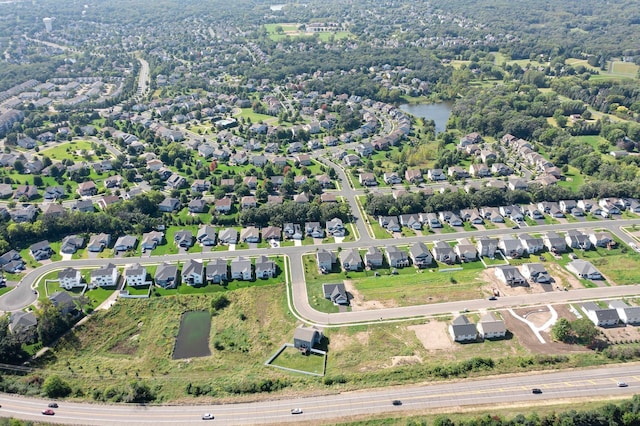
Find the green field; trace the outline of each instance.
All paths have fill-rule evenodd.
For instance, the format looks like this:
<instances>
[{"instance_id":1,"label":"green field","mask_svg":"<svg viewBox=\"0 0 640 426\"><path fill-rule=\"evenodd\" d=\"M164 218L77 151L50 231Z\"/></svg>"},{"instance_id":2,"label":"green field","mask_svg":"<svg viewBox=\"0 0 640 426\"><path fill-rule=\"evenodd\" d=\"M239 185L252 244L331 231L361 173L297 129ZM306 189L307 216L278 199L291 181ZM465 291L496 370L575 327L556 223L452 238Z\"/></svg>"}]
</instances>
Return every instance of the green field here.
<instances>
[{"instance_id":1,"label":"green field","mask_svg":"<svg viewBox=\"0 0 640 426\"><path fill-rule=\"evenodd\" d=\"M85 161L95 161L99 159L93 152L95 143L85 140L73 140L75 141L65 142L54 147L41 151L42 155L47 156L53 160L57 160L62 161L62 160ZM102 158L110 158L110 154L105 154Z\"/></svg>"},{"instance_id":2,"label":"green field","mask_svg":"<svg viewBox=\"0 0 640 426\"><path fill-rule=\"evenodd\" d=\"M272 116L264 114L255 113L251 108L242 108L240 113L234 117L241 117L246 119L250 119L252 123L268 122L274 125L279 125L277 124L278 120L277 117Z\"/></svg>"},{"instance_id":3,"label":"green field","mask_svg":"<svg viewBox=\"0 0 640 426\"><path fill-rule=\"evenodd\" d=\"M640 68L639 66L633 63L628 62L614 61L611 65L611 69L613 74L620 74L627 75L631 77L636 77Z\"/></svg>"},{"instance_id":4,"label":"green field","mask_svg":"<svg viewBox=\"0 0 640 426\"><path fill-rule=\"evenodd\" d=\"M302 371L321 375L324 374L325 360L325 356L317 354L301 355L299 351L292 347L286 347L271 363L270 365Z\"/></svg>"}]
</instances>

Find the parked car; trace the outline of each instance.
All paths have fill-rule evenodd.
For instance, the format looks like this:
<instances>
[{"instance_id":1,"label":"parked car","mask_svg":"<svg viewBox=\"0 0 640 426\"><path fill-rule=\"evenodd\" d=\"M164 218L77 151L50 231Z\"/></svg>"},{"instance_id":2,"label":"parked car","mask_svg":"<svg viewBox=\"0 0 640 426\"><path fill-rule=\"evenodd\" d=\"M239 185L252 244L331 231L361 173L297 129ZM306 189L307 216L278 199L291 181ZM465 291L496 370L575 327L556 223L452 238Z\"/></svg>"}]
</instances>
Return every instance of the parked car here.
<instances>
[{"instance_id":1,"label":"parked car","mask_svg":"<svg viewBox=\"0 0 640 426\"><path fill-rule=\"evenodd\" d=\"M532 391L533 394L542 394L542 390L538 388L533 388Z\"/></svg>"},{"instance_id":2,"label":"parked car","mask_svg":"<svg viewBox=\"0 0 640 426\"><path fill-rule=\"evenodd\" d=\"M42 413L44 415L53 415L56 413L51 409L45 409L47 410L43 410Z\"/></svg>"},{"instance_id":3,"label":"parked car","mask_svg":"<svg viewBox=\"0 0 640 426\"><path fill-rule=\"evenodd\" d=\"M294 408L292 409L291 410L291 414L302 414L303 412L303 410L299 408Z\"/></svg>"},{"instance_id":4,"label":"parked car","mask_svg":"<svg viewBox=\"0 0 640 426\"><path fill-rule=\"evenodd\" d=\"M215 416L210 413L206 413L202 415L202 419L205 420L213 420Z\"/></svg>"},{"instance_id":5,"label":"parked car","mask_svg":"<svg viewBox=\"0 0 640 426\"><path fill-rule=\"evenodd\" d=\"M393 400L392 403L392 405L396 406L400 406L402 405L402 401L400 400Z\"/></svg>"}]
</instances>

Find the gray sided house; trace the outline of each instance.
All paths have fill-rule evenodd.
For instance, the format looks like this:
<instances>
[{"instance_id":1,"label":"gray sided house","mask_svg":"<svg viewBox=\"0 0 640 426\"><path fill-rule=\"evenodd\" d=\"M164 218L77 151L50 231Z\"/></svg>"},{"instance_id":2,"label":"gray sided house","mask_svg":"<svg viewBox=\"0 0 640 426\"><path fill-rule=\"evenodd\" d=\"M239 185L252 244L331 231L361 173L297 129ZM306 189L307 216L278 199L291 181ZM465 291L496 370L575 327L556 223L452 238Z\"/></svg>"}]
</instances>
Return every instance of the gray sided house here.
<instances>
[{"instance_id":1,"label":"gray sided house","mask_svg":"<svg viewBox=\"0 0 640 426\"><path fill-rule=\"evenodd\" d=\"M176 288L178 283L178 269L177 265L165 263L158 265L154 278L156 285L163 288Z\"/></svg>"},{"instance_id":2,"label":"gray sided house","mask_svg":"<svg viewBox=\"0 0 640 426\"><path fill-rule=\"evenodd\" d=\"M174 235L174 243L179 247L186 248L190 248L193 244L193 233L189 230L183 230L177 231Z\"/></svg>"},{"instance_id":3,"label":"gray sided house","mask_svg":"<svg viewBox=\"0 0 640 426\"><path fill-rule=\"evenodd\" d=\"M216 232L214 227L209 225L201 225L197 233L196 240L204 246L212 246L216 245Z\"/></svg>"},{"instance_id":4,"label":"gray sided house","mask_svg":"<svg viewBox=\"0 0 640 426\"><path fill-rule=\"evenodd\" d=\"M336 262L336 258L334 253L323 249L319 249L316 254L316 259L319 270L323 273L328 273L333 270L333 266Z\"/></svg>"},{"instance_id":5,"label":"gray sided house","mask_svg":"<svg viewBox=\"0 0 640 426\"><path fill-rule=\"evenodd\" d=\"M466 316L462 315L453 320L449 327L449 332L453 340L457 342L465 342L476 341L478 337L478 331L475 324L471 323Z\"/></svg>"},{"instance_id":6,"label":"gray sided house","mask_svg":"<svg viewBox=\"0 0 640 426\"><path fill-rule=\"evenodd\" d=\"M206 279L212 283L219 284L228 281L228 266L226 260L222 259L213 259L207 264L206 269Z\"/></svg>"},{"instance_id":7,"label":"gray sided house","mask_svg":"<svg viewBox=\"0 0 640 426\"><path fill-rule=\"evenodd\" d=\"M453 264L457 262L457 256L455 252L451 246L447 242L443 241L435 241L433 247L433 257L439 262L447 264Z\"/></svg>"},{"instance_id":8,"label":"gray sided house","mask_svg":"<svg viewBox=\"0 0 640 426\"><path fill-rule=\"evenodd\" d=\"M276 263L272 260L266 256L262 255L256 258L255 263L255 272L256 278L265 279L271 278L275 276L277 271Z\"/></svg>"},{"instance_id":9,"label":"gray sided house","mask_svg":"<svg viewBox=\"0 0 640 426\"><path fill-rule=\"evenodd\" d=\"M428 249L424 243L419 242L412 245L409 251L409 255L411 258L414 265L419 268L425 268L429 266L433 263L433 257Z\"/></svg>"},{"instance_id":10,"label":"gray sided house","mask_svg":"<svg viewBox=\"0 0 640 426\"><path fill-rule=\"evenodd\" d=\"M336 305L348 305L349 303L348 295L345 286L341 282L336 284L323 284L323 290L324 298L332 301Z\"/></svg>"},{"instance_id":11,"label":"gray sided house","mask_svg":"<svg viewBox=\"0 0 640 426\"><path fill-rule=\"evenodd\" d=\"M358 250L354 248L355 249L345 249L341 251L339 255L341 264L344 271L359 271L363 269L363 263L360 254Z\"/></svg>"},{"instance_id":12,"label":"gray sided house","mask_svg":"<svg viewBox=\"0 0 640 426\"><path fill-rule=\"evenodd\" d=\"M247 281L253 278L252 268L252 264L250 259L243 257L235 257L231 262L231 267L230 265L231 273L231 279L245 280Z\"/></svg>"},{"instance_id":13,"label":"gray sided house","mask_svg":"<svg viewBox=\"0 0 640 426\"><path fill-rule=\"evenodd\" d=\"M376 247L369 247L364 257L364 261L366 266L370 268L374 268L382 266L383 262L383 256L381 251Z\"/></svg>"},{"instance_id":14,"label":"gray sided house","mask_svg":"<svg viewBox=\"0 0 640 426\"><path fill-rule=\"evenodd\" d=\"M525 278L520 272L517 267L508 265L510 266L496 266L494 269L496 277L500 280L507 285L511 287L518 286L529 286Z\"/></svg>"},{"instance_id":15,"label":"gray sided house","mask_svg":"<svg viewBox=\"0 0 640 426\"><path fill-rule=\"evenodd\" d=\"M294 347L307 355L313 347L321 342L323 336L322 331L312 326L310 327L306 327L302 325L295 330L294 335Z\"/></svg>"},{"instance_id":16,"label":"gray sided house","mask_svg":"<svg viewBox=\"0 0 640 426\"><path fill-rule=\"evenodd\" d=\"M391 268L401 268L406 267L410 265L408 252L399 249L395 246L389 246L385 248L388 263Z\"/></svg>"},{"instance_id":17,"label":"gray sided house","mask_svg":"<svg viewBox=\"0 0 640 426\"><path fill-rule=\"evenodd\" d=\"M496 318L492 312L489 312L481 318L477 328L481 337L485 339L496 339L505 337L506 333L506 327L503 320Z\"/></svg>"}]
</instances>

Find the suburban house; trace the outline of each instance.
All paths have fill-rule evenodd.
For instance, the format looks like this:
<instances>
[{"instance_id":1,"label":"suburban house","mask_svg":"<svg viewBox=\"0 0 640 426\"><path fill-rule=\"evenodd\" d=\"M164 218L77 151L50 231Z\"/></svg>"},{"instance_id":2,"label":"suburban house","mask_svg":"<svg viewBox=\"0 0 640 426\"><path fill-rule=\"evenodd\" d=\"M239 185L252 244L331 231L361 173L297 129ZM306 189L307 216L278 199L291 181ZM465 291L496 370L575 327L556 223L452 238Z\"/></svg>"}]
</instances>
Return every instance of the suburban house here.
<instances>
[{"instance_id":1,"label":"suburban house","mask_svg":"<svg viewBox=\"0 0 640 426\"><path fill-rule=\"evenodd\" d=\"M227 213L231 211L233 203L232 198L226 196L222 198L215 201L214 205L216 206L214 207L217 212L223 213Z\"/></svg>"},{"instance_id":2,"label":"suburban house","mask_svg":"<svg viewBox=\"0 0 640 426\"><path fill-rule=\"evenodd\" d=\"M359 271L363 269L363 263L359 251L354 248L352 249L343 249L339 254L341 265L344 271Z\"/></svg>"},{"instance_id":3,"label":"suburban house","mask_svg":"<svg viewBox=\"0 0 640 426\"><path fill-rule=\"evenodd\" d=\"M193 233L189 230L179 230L174 235L174 243L179 247L187 249L193 245Z\"/></svg>"},{"instance_id":4,"label":"suburban house","mask_svg":"<svg viewBox=\"0 0 640 426\"><path fill-rule=\"evenodd\" d=\"M22 341L30 342L34 339L36 335L37 319L33 312L16 311L16 312L11 313L9 325L9 330L12 334L21 336Z\"/></svg>"},{"instance_id":5,"label":"suburban house","mask_svg":"<svg viewBox=\"0 0 640 426\"><path fill-rule=\"evenodd\" d=\"M428 225L429 227L433 229L438 228L442 228L443 226L436 213L427 213L425 214L420 214L420 216L424 224Z\"/></svg>"},{"instance_id":6,"label":"suburban house","mask_svg":"<svg viewBox=\"0 0 640 426\"><path fill-rule=\"evenodd\" d=\"M146 267L142 266L138 263L127 265L127 267L124 270L124 276L127 286L136 287L142 286L146 284L146 278L147 272Z\"/></svg>"},{"instance_id":7,"label":"suburban house","mask_svg":"<svg viewBox=\"0 0 640 426\"><path fill-rule=\"evenodd\" d=\"M304 226L304 231L306 235L311 237L314 238L323 238L324 236L324 229L321 227L320 222L311 221L313 222L306 222ZM294 228L294 235L295 233L295 226Z\"/></svg>"},{"instance_id":8,"label":"suburban house","mask_svg":"<svg viewBox=\"0 0 640 426\"><path fill-rule=\"evenodd\" d=\"M246 280L250 280L253 278L252 269L252 264L250 259L243 257L237 257L232 259L230 264L231 274L231 279Z\"/></svg>"},{"instance_id":9,"label":"suburban house","mask_svg":"<svg viewBox=\"0 0 640 426\"><path fill-rule=\"evenodd\" d=\"M409 169L405 171L405 178L409 183L413 183L413 184L417 183L422 182L423 179L421 171L416 169Z\"/></svg>"},{"instance_id":10,"label":"suburban house","mask_svg":"<svg viewBox=\"0 0 640 426\"><path fill-rule=\"evenodd\" d=\"M207 282L208 281L212 282L210 283L219 284L228 281L228 266L226 260L217 258L219 259L213 259L210 261L208 263L205 270Z\"/></svg>"},{"instance_id":11,"label":"suburban house","mask_svg":"<svg viewBox=\"0 0 640 426\"><path fill-rule=\"evenodd\" d=\"M293 338L294 342L294 347L303 353L308 354L313 348L313 347L321 342L323 336L322 331L313 326L309 327L302 325L295 329Z\"/></svg>"},{"instance_id":12,"label":"suburban house","mask_svg":"<svg viewBox=\"0 0 640 426\"><path fill-rule=\"evenodd\" d=\"M93 288L100 287L107 287L116 286L118 281L118 270L115 265L110 263L106 265L97 269L91 271L90 275L90 279L91 285L89 286Z\"/></svg>"},{"instance_id":13,"label":"suburban house","mask_svg":"<svg viewBox=\"0 0 640 426\"><path fill-rule=\"evenodd\" d=\"M316 259L319 270L323 273L327 273L332 271L333 266L336 262L336 258L334 253L323 249L319 249L316 253Z\"/></svg>"},{"instance_id":14,"label":"suburban house","mask_svg":"<svg viewBox=\"0 0 640 426\"><path fill-rule=\"evenodd\" d=\"M52 303L63 315L67 315L76 309L73 297L68 293L63 291L59 291L49 296L49 299Z\"/></svg>"},{"instance_id":15,"label":"suburban house","mask_svg":"<svg viewBox=\"0 0 640 426\"><path fill-rule=\"evenodd\" d=\"M402 179L397 173L393 172L387 172L383 174L383 179L386 184L391 185L398 184L402 183Z\"/></svg>"},{"instance_id":16,"label":"suburban house","mask_svg":"<svg viewBox=\"0 0 640 426\"><path fill-rule=\"evenodd\" d=\"M508 265L510 266L496 266L494 269L495 274L498 279L507 285L511 287L518 286L529 286L525 278L520 272L517 267Z\"/></svg>"},{"instance_id":17,"label":"suburban house","mask_svg":"<svg viewBox=\"0 0 640 426\"><path fill-rule=\"evenodd\" d=\"M401 232L401 226L397 216L378 216L378 222L382 228L386 229L391 232Z\"/></svg>"},{"instance_id":18,"label":"suburban house","mask_svg":"<svg viewBox=\"0 0 640 426\"><path fill-rule=\"evenodd\" d=\"M592 244L588 236L577 230L568 230L565 235L565 240L568 246L574 249L591 250Z\"/></svg>"},{"instance_id":19,"label":"suburban house","mask_svg":"<svg viewBox=\"0 0 640 426\"><path fill-rule=\"evenodd\" d=\"M568 263L566 266L567 269L574 273L580 278L592 280L599 280L603 279L601 273L589 262L581 259L577 259Z\"/></svg>"},{"instance_id":20,"label":"suburban house","mask_svg":"<svg viewBox=\"0 0 640 426\"><path fill-rule=\"evenodd\" d=\"M30 246L29 250L31 255L36 261L40 261L48 259L54 254L53 250L52 250L48 241L44 240L34 244Z\"/></svg>"},{"instance_id":21,"label":"suburban house","mask_svg":"<svg viewBox=\"0 0 640 426\"><path fill-rule=\"evenodd\" d=\"M339 218L334 218L326 222L326 230L327 234L336 237L344 237L346 231L343 224L342 220Z\"/></svg>"},{"instance_id":22,"label":"suburban house","mask_svg":"<svg viewBox=\"0 0 640 426\"><path fill-rule=\"evenodd\" d=\"M506 334L506 327L504 321L500 319L496 318L493 312L490 312L481 317L480 321L477 327L479 333L482 338L487 339L491 339L504 338Z\"/></svg>"},{"instance_id":23,"label":"suburban house","mask_svg":"<svg viewBox=\"0 0 640 426\"><path fill-rule=\"evenodd\" d=\"M183 264L182 271L182 282L188 284L186 285L195 286L203 284L204 276L204 269L202 261L197 261L193 259L190 259Z\"/></svg>"},{"instance_id":24,"label":"suburban house","mask_svg":"<svg viewBox=\"0 0 640 426\"><path fill-rule=\"evenodd\" d=\"M254 226L250 226L242 229L240 233L240 241L247 243L258 243L260 240L260 232L258 228Z\"/></svg>"},{"instance_id":25,"label":"suburban house","mask_svg":"<svg viewBox=\"0 0 640 426\"><path fill-rule=\"evenodd\" d=\"M178 269L177 265L164 262L158 266L154 278L156 285L160 287L168 289L177 287Z\"/></svg>"},{"instance_id":26,"label":"suburban house","mask_svg":"<svg viewBox=\"0 0 640 426\"><path fill-rule=\"evenodd\" d=\"M422 230L422 223L419 218L419 214L404 214L399 216L401 225L409 228L415 230Z\"/></svg>"},{"instance_id":27,"label":"suburban house","mask_svg":"<svg viewBox=\"0 0 640 426\"><path fill-rule=\"evenodd\" d=\"M175 212L180 209L181 205L180 201L176 198L166 197L158 206L158 208L160 212L171 213Z\"/></svg>"},{"instance_id":28,"label":"suburban house","mask_svg":"<svg viewBox=\"0 0 640 426\"><path fill-rule=\"evenodd\" d=\"M613 247L617 244L610 233L605 231L599 232L592 231L588 235L589 239L594 246L599 247Z\"/></svg>"},{"instance_id":29,"label":"suburban house","mask_svg":"<svg viewBox=\"0 0 640 426\"><path fill-rule=\"evenodd\" d=\"M491 259L495 258L495 253L498 248L499 240L487 237L481 237L477 239L477 247L479 256L487 257Z\"/></svg>"},{"instance_id":30,"label":"suburban house","mask_svg":"<svg viewBox=\"0 0 640 426\"><path fill-rule=\"evenodd\" d=\"M238 241L238 232L236 229L232 228L225 228L218 233L218 239L221 244L236 244Z\"/></svg>"},{"instance_id":31,"label":"suburban house","mask_svg":"<svg viewBox=\"0 0 640 426\"><path fill-rule=\"evenodd\" d=\"M532 283L545 284L551 283L552 279L545 267L540 263L526 263L522 265L522 275Z\"/></svg>"},{"instance_id":32,"label":"suburban house","mask_svg":"<svg viewBox=\"0 0 640 426\"><path fill-rule=\"evenodd\" d=\"M390 268L401 268L406 267L410 265L408 252L399 249L395 246L387 246L385 250L388 263Z\"/></svg>"},{"instance_id":33,"label":"suburban house","mask_svg":"<svg viewBox=\"0 0 640 426\"><path fill-rule=\"evenodd\" d=\"M80 271L73 268L69 267L64 269L58 273L58 277L60 286L66 290L70 290L76 287L83 287L82 278Z\"/></svg>"},{"instance_id":34,"label":"suburban house","mask_svg":"<svg viewBox=\"0 0 640 426\"><path fill-rule=\"evenodd\" d=\"M374 268L382 266L383 262L383 256L381 250L376 247L369 247L366 252L364 258L364 262L366 266L370 268Z\"/></svg>"},{"instance_id":35,"label":"suburban house","mask_svg":"<svg viewBox=\"0 0 640 426\"><path fill-rule=\"evenodd\" d=\"M78 184L78 186L77 191L80 196L92 196L96 195L98 191L97 187L93 181L85 181L87 182L82 182Z\"/></svg>"},{"instance_id":36,"label":"suburban house","mask_svg":"<svg viewBox=\"0 0 640 426\"><path fill-rule=\"evenodd\" d=\"M11 250L0 256L0 266L2 266L2 271L10 273L14 273L20 270L24 269L24 262L19 252L15 250Z\"/></svg>"},{"instance_id":37,"label":"suburban house","mask_svg":"<svg viewBox=\"0 0 640 426\"><path fill-rule=\"evenodd\" d=\"M84 245L84 237L77 235L69 235L64 238L61 244L61 250L60 248L61 253L70 254L74 253Z\"/></svg>"},{"instance_id":38,"label":"suburban house","mask_svg":"<svg viewBox=\"0 0 640 426\"><path fill-rule=\"evenodd\" d=\"M585 313L588 318L597 326L604 327L614 326L618 324L620 320L617 309L611 308L602 308L593 302L586 302L582 304L582 309Z\"/></svg>"},{"instance_id":39,"label":"suburban house","mask_svg":"<svg viewBox=\"0 0 640 426\"><path fill-rule=\"evenodd\" d=\"M471 323L467 317L462 315L454 319L449 326L449 332L453 340L457 342L464 342L473 341L477 340L478 336L478 332L475 324Z\"/></svg>"},{"instance_id":40,"label":"suburban house","mask_svg":"<svg viewBox=\"0 0 640 426\"><path fill-rule=\"evenodd\" d=\"M461 262L471 262L477 260L477 253L476 246L467 239L460 239L457 244L454 248L454 250Z\"/></svg>"},{"instance_id":41,"label":"suburban house","mask_svg":"<svg viewBox=\"0 0 640 426\"><path fill-rule=\"evenodd\" d=\"M275 276L277 271L276 263L272 260L266 256L261 255L256 258L255 263L255 275L257 279L266 279L271 278Z\"/></svg>"},{"instance_id":42,"label":"suburban house","mask_svg":"<svg viewBox=\"0 0 640 426\"><path fill-rule=\"evenodd\" d=\"M161 244L164 238L164 233L157 231L151 231L143 234L141 245L143 252L149 250L154 250L157 246Z\"/></svg>"},{"instance_id":43,"label":"suburban house","mask_svg":"<svg viewBox=\"0 0 640 426\"><path fill-rule=\"evenodd\" d=\"M89 242L87 246L87 250L91 252L100 252L107 248L111 242L111 238L110 234L102 233L98 234L91 235Z\"/></svg>"},{"instance_id":44,"label":"suburban house","mask_svg":"<svg viewBox=\"0 0 640 426\"><path fill-rule=\"evenodd\" d=\"M343 283L338 283L336 284L323 284L323 290L324 298L332 301L336 305L348 305L349 303L348 295L345 287Z\"/></svg>"},{"instance_id":45,"label":"suburban house","mask_svg":"<svg viewBox=\"0 0 640 426\"><path fill-rule=\"evenodd\" d=\"M549 251L553 253L561 253L566 251L567 247L565 239L560 236L554 232L547 232L543 237L543 242Z\"/></svg>"},{"instance_id":46,"label":"suburban house","mask_svg":"<svg viewBox=\"0 0 640 426\"><path fill-rule=\"evenodd\" d=\"M374 174L370 172L364 172L359 174L359 183L363 186L374 186L378 185L376 178Z\"/></svg>"},{"instance_id":47,"label":"suburban house","mask_svg":"<svg viewBox=\"0 0 640 426\"><path fill-rule=\"evenodd\" d=\"M126 235L118 238L114 246L114 250L116 253L119 252L131 250L135 249L137 242L137 237L130 235Z\"/></svg>"},{"instance_id":48,"label":"suburban house","mask_svg":"<svg viewBox=\"0 0 640 426\"><path fill-rule=\"evenodd\" d=\"M409 255L413 263L416 267L421 269L430 266L433 262L433 257L432 255L424 243L418 242L411 246L409 251Z\"/></svg>"},{"instance_id":49,"label":"suburban house","mask_svg":"<svg viewBox=\"0 0 640 426\"><path fill-rule=\"evenodd\" d=\"M92 200L88 199L85 200L81 199L80 200L76 200L75 204L73 205L71 209L75 211L78 211L86 213L89 212L94 212L95 210L94 204L93 204Z\"/></svg>"},{"instance_id":50,"label":"suburban house","mask_svg":"<svg viewBox=\"0 0 640 426\"><path fill-rule=\"evenodd\" d=\"M630 306L622 300L614 300L609 302L609 308L615 309L617 310L620 320L626 324L640 324L640 307L636 306Z\"/></svg>"},{"instance_id":51,"label":"suburban house","mask_svg":"<svg viewBox=\"0 0 640 426\"><path fill-rule=\"evenodd\" d=\"M216 232L214 227L210 225L201 225L198 230L196 237L196 239L201 245L206 246L212 246L216 245Z\"/></svg>"},{"instance_id":52,"label":"suburban house","mask_svg":"<svg viewBox=\"0 0 640 426\"><path fill-rule=\"evenodd\" d=\"M443 170L444 169L429 169L427 172L427 176L429 180L434 181L442 181L447 180L447 177Z\"/></svg>"},{"instance_id":53,"label":"suburban house","mask_svg":"<svg viewBox=\"0 0 640 426\"><path fill-rule=\"evenodd\" d=\"M433 255L436 261L441 262L447 264L453 264L457 262L457 256L455 252L451 246L447 242L443 241L435 241L432 249Z\"/></svg>"},{"instance_id":54,"label":"suburban house","mask_svg":"<svg viewBox=\"0 0 640 426\"><path fill-rule=\"evenodd\" d=\"M187 206L188 208L189 213L203 213L208 212L208 205L206 201L206 200L199 198L198 199L194 199L189 202Z\"/></svg>"},{"instance_id":55,"label":"suburban house","mask_svg":"<svg viewBox=\"0 0 640 426\"><path fill-rule=\"evenodd\" d=\"M498 243L499 250L501 250L505 257L512 259L517 259L523 256L524 252L524 248L522 245L520 240L508 234L503 236Z\"/></svg>"},{"instance_id":56,"label":"suburban house","mask_svg":"<svg viewBox=\"0 0 640 426\"><path fill-rule=\"evenodd\" d=\"M280 227L274 226L268 226L264 228L262 228L262 239L265 241L279 241L281 240L281 236L282 230Z\"/></svg>"},{"instance_id":57,"label":"suburban house","mask_svg":"<svg viewBox=\"0 0 640 426\"><path fill-rule=\"evenodd\" d=\"M521 242L523 247L527 252L529 254L535 254L540 252L545 248L544 243L542 238L532 236L528 234L522 234L518 237Z\"/></svg>"}]
</instances>

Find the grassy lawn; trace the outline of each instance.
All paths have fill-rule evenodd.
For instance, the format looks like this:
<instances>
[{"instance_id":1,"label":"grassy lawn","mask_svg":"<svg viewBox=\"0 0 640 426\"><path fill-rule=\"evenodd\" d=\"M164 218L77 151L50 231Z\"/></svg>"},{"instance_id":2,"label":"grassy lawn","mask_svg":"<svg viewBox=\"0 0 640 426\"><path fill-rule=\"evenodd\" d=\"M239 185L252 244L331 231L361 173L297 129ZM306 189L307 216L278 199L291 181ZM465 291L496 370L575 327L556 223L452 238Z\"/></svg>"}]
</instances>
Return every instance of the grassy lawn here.
<instances>
[{"instance_id":1,"label":"grassy lawn","mask_svg":"<svg viewBox=\"0 0 640 426\"><path fill-rule=\"evenodd\" d=\"M411 267L398 270L398 275L392 275L389 270L378 269L379 277L371 276L360 278L354 278L354 285L359 293L368 301L378 301L386 305L410 306L433 302L452 301L474 299L484 297L480 288L487 283L479 279L484 268L480 261L461 265L462 270L441 272L438 268L421 270L417 270Z\"/></svg>"},{"instance_id":2,"label":"grassy lawn","mask_svg":"<svg viewBox=\"0 0 640 426\"><path fill-rule=\"evenodd\" d=\"M504 260L500 254L496 255L494 259L488 258L490 257L484 257L483 255L483 259L484 263L488 266L492 266L507 265L508 263L505 259Z\"/></svg>"},{"instance_id":3,"label":"grassy lawn","mask_svg":"<svg viewBox=\"0 0 640 426\"><path fill-rule=\"evenodd\" d=\"M182 251L175 245L174 240L175 233L181 230L189 230L192 232L194 239L198 231L198 225L186 225L184 226L170 226L165 232L165 236L166 244L158 245L151 253L152 256L161 256L169 254L176 254ZM202 252L202 247L196 244L187 250L190 253L195 253Z\"/></svg>"},{"instance_id":4,"label":"grassy lawn","mask_svg":"<svg viewBox=\"0 0 640 426\"><path fill-rule=\"evenodd\" d=\"M241 117L246 119L250 119L252 123L267 122L267 121L271 122L275 121L276 122L278 121L277 117L272 116L264 114L255 113L251 108L242 108L240 114L235 117ZM277 125L275 122L271 124Z\"/></svg>"},{"instance_id":5,"label":"grassy lawn","mask_svg":"<svg viewBox=\"0 0 640 426\"><path fill-rule=\"evenodd\" d=\"M558 185L566 188L570 189L575 192L584 184L585 180L585 176L580 173L575 167L569 166L567 174L565 173L566 180L558 182Z\"/></svg>"},{"instance_id":6,"label":"grassy lawn","mask_svg":"<svg viewBox=\"0 0 640 426\"><path fill-rule=\"evenodd\" d=\"M134 287L130 286L126 286L125 289L131 295L140 296L145 295L145 296L149 294L149 287L151 287L147 285L145 286Z\"/></svg>"},{"instance_id":7,"label":"grassy lawn","mask_svg":"<svg viewBox=\"0 0 640 426\"><path fill-rule=\"evenodd\" d=\"M74 140L69 142L65 142L53 147L40 152L40 154L47 156L53 160L72 160L78 162L86 161L89 162L98 160L100 158L93 153L95 142L84 140ZM102 158L110 158L110 154L105 154Z\"/></svg>"},{"instance_id":8,"label":"grassy lawn","mask_svg":"<svg viewBox=\"0 0 640 426\"><path fill-rule=\"evenodd\" d=\"M325 356L317 354L302 355L298 350L292 347L286 347L278 356L277 358L272 361L271 365L318 374L324 374L325 360Z\"/></svg>"},{"instance_id":9,"label":"grassy lawn","mask_svg":"<svg viewBox=\"0 0 640 426\"><path fill-rule=\"evenodd\" d=\"M5 294L12 290L15 287L0 287L0 296Z\"/></svg>"}]
</instances>

